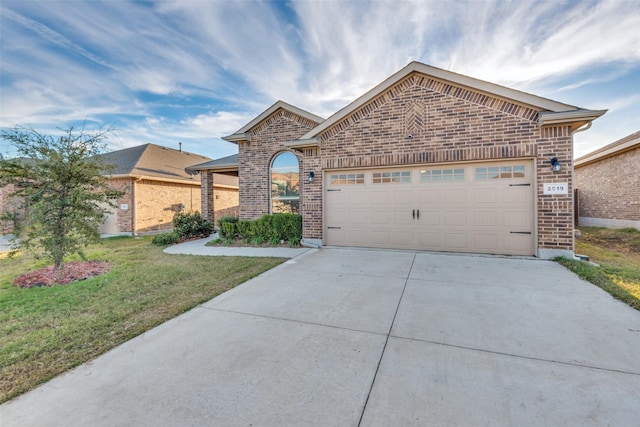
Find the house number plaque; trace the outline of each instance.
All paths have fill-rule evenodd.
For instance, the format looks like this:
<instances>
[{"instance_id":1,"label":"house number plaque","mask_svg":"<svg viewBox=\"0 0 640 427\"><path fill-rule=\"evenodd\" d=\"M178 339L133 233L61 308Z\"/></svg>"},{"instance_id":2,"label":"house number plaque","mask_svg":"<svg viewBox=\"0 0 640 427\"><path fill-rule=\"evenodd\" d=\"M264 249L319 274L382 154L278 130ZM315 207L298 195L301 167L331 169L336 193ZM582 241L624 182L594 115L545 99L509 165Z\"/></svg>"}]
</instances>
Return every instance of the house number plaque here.
<instances>
[{"instance_id":1,"label":"house number plaque","mask_svg":"<svg viewBox=\"0 0 640 427\"><path fill-rule=\"evenodd\" d=\"M568 183L564 182L566 183L544 183L543 186L543 194L547 195L547 194L551 195L558 194L568 194Z\"/></svg>"}]
</instances>

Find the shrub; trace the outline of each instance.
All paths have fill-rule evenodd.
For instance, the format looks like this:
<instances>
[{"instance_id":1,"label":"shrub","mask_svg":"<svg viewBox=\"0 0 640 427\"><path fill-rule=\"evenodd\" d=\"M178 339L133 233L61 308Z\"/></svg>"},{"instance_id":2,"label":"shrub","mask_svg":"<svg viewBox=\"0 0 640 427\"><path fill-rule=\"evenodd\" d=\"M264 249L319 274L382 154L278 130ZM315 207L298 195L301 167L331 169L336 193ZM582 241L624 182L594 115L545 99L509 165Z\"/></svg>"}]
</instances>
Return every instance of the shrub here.
<instances>
[{"instance_id":1,"label":"shrub","mask_svg":"<svg viewBox=\"0 0 640 427\"><path fill-rule=\"evenodd\" d=\"M255 221L248 221L244 220L237 222L237 232L241 238L245 240L249 240L255 237Z\"/></svg>"},{"instance_id":2,"label":"shrub","mask_svg":"<svg viewBox=\"0 0 640 427\"><path fill-rule=\"evenodd\" d=\"M233 239L235 238L236 228L236 223L232 222L222 222L220 230L220 236L224 239Z\"/></svg>"},{"instance_id":3,"label":"shrub","mask_svg":"<svg viewBox=\"0 0 640 427\"><path fill-rule=\"evenodd\" d=\"M152 240L152 243L156 245L163 246L174 244L178 242L180 237L174 232L169 232L167 233L163 233L155 235Z\"/></svg>"},{"instance_id":4,"label":"shrub","mask_svg":"<svg viewBox=\"0 0 640 427\"><path fill-rule=\"evenodd\" d=\"M234 223L234 224L238 222L238 218L234 216L226 216L219 218L216 222L218 231L222 228L222 224L225 223Z\"/></svg>"},{"instance_id":5,"label":"shrub","mask_svg":"<svg viewBox=\"0 0 640 427\"><path fill-rule=\"evenodd\" d=\"M179 212L174 217L173 223L174 231L179 238L189 239L195 237L207 237L213 232L213 225L207 220L201 217L200 212L184 213Z\"/></svg>"}]
</instances>

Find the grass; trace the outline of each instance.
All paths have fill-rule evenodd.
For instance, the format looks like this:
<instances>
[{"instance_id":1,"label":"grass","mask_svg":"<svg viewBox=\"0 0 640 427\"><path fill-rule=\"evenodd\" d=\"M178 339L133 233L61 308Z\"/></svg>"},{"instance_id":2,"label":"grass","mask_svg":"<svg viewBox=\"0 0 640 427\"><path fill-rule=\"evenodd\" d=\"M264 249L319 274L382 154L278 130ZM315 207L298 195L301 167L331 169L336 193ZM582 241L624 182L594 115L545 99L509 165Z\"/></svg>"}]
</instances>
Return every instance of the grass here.
<instances>
[{"instance_id":1,"label":"grass","mask_svg":"<svg viewBox=\"0 0 640 427\"><path fill-rule=\"evenodd\" d=\"M114 267L105 275L72 284L26 289L15 288L12 284L13 279L19 275L47 265L41 261L30 260L23 256L0 259L0 404L78 365L94 358L114 347L194 307L283 262L282 258L213 257L163 254L162 248L152 245L150 239L116 238L104 240L100 245L87 249L87 258L109 261Z\"/></svg>"},{"instance_id":2,"label":"grass","mask_svg":"<svg viewBox=\"0 0 640 427\"><path fill-rule=\"evenodd\" d=\"M637 310L640 310L640 231L633 228L617 229L609 229L597 227L585 227L580 229L582 237L576 239L576 253L589 256L590 260L597 263L599 267L584 262L562 259L557 260L563 265L577 274L583 279L589 281Z\"/></svg>"}]
</instances>

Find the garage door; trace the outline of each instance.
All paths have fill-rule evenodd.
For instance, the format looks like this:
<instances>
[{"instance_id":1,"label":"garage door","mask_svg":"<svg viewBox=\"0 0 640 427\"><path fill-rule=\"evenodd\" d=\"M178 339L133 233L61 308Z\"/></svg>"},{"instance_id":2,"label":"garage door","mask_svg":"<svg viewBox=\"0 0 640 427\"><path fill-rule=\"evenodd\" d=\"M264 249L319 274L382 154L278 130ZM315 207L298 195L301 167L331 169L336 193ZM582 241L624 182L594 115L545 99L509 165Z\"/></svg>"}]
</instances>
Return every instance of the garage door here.
<instances>
[{"instance_id":1,"label":"garage door","mask_svg":"<svg viewBox=\"0 0 640 427\"><path fill-rule=\"evenodd\" d=\"M328 245L408 249L518 255L534 255L534 241L533 168L530 160L496 163L476 163L455 165L365 170L341 170L325 172L325 240Z\"/></svg>"}]
</instances>

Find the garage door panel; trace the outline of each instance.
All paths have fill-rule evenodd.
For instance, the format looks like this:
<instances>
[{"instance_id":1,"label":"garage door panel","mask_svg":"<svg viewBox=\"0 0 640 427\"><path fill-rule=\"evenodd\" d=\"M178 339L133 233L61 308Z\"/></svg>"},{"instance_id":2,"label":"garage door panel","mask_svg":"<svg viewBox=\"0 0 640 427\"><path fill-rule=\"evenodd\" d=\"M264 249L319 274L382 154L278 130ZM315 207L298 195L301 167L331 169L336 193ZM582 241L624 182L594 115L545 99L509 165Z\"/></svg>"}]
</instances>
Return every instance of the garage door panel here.
<instances>
[{"instance_id":1,"label":"garage door panel","mask_svg":"<svg viewBox=\"0 0 640 427\"><path fill-rule=\"evenodd\" d=\"M439 232L421 232L417 235L419 235L419 243L420 247L427 249L438 250L442 248L441 237Z\"/></svg>"},{"instance_id":2,"label":"garage door panel","mask_svg":"<svg viewBox=\"0 0 640 427\"><path fill-rule=\"evenodd\" d=\"M345 218L344 224L349 226L362 224L367 222L366 218L372 214L369 211L361 209L353 209L355 210L346 212L343 218Z\"/></svg>"},{"instance_id":3,"label":"garage door panel","mask_svg":"<svg viewBox=\"0 0 640 427\"><path fill-rule=\"evenodd\" d=\"M393 202L396 204L409 204L413 203L414 194L412 189L399 189L393 192Z\"/></svg>"},{"instance_id":4,"label":"garage door panel","mask_svg":"<svg viewBox=\"0 0 640 427\"><path fill-rule=\"evenodd\" d=\"M418 189L418 202L422 205L436 204L440 203L440 190L436 190Z\"/></svg>"},{"instance_id":5,"label":"garage door panel","mask_svg":"<svg viewBox=\"0 0 640 427\"><path fill-rule=\"evenodd\" d=\"M504 211L504 226L514 229L510 231L522 231L517 229L526 229L523 231L527 231L530 220L530 214L526 212L518 211Z\"/></svg>"},{"instance_id":6,"label":"garage door panel","mask_svg":"<svg viewBox=\"0 0 640 427\"><path fill-rule=\"evenodd\" d=\"M528 235L511 234L505 236L504 241L504 247L509 251L514 254L526 255L530 255L530 236Z\"/></svg>"},{"instance_id":7,"label":"garage door panel","mask_svg":"<svg viewBox=\"0 0 640 427\"><path fill-rule=\"evenodd\" d=\"M467 224L467 211L445 211L445 224L448 226L463 226Z\"/></svg>"},{"instance_id":8,"label":"garage door panel","mask_svg":"<svg viewBox=\"0 0 640 427\"><path fill-rule=\"evenodd\" d=\"M528 187L510 187L503 190L503 197L504 203L509 204L519 204L526 203L528 196L529 198L532 190Z\"/></svg>"},{"instance_id":9,"label":"garage door panel","mask_svg":"<svg viewBox=\"0 0 640 427\"><path fill-rule=\"evenodd\" d=\"M494 188L481 188L474 191L474 200L476 204L495 204L497 199L497 190Z\"/></svg>"},{"instance_id":10,"label":"garage door panel","mask_svg":"<svg viewBox=\"0 0 640 427\"><path fill-rule=\"evenodd\" d=\"M534 228L533 165L531 161L516 160L507 162L472 163L461 165L437 165L398 169L399 172L409 172L413 180L409 182L402 177L385 180L391 169L338 171L338 173L361 173L366 178L356 185L333 185L327 181L325 222L327 227L339 227L326 231L326 243L332 245L376 247L526 255L534 254ZM373 182L373 177L376 173L383 178Z\"/></svg>"},{"instance_id":11,"label":"garage door panel","mask_svg":"<svg viewBox=\"0 0 640 427\"><path fill-rule=\"evenodd\" d=\"M368 192L364 191L353 191L349 192L341 192L344 196L349 198L349 203L352 205L367 205L368 203Z\"/></svg>"},{"instance_id":12,"label":"garage door panel","mask_svg":"<svg viewBox=\"0 0 640 427\"><path fill-rule=\"evenodd\" d=\"M390 191L386 190L381 191L370 191L368 201L370 205L387 205L391 203L391 196Z\"/></svg>"},{"instance_id":13,"label":"garage door panel","mask_svg":"<svg viewBox=\"0 0 640 427\"><path fill-rule=\"evenodd\" d=\"M452 189L445 192L445 203L450 204L463 204L467 202L467 189Z\"/></svg>"},{"instance_id":14,"label":"garage door panel","mask_svg":"<svg viewBox=\"0 0 640 427\"><path fill-rule=\"evenodd\" d=\"M468 245L468 235L464 233L458 233L446 232L445 235L445 245L449 248L457 249L458 250L462 250L467 249Z\"/></svg>"},{"instance_id":15,"label":"garage door panel","mask_svg":"<svg viewBox=\"0 0 640 427\"><path fill-rule=\"evenodd\" d=\"M494 234L475 234L474 237L475 248L485 251L492 251L498 249L498 237Z\"/></svg>"},{"instance_id":16,"label":"garage door panel","mask_svg":"<svg viewBox=\"0 0 640 427\"><path fill-rule=\"evenodd\" d=\"M473 224L477 226L484 227L494 227L498 225L498 213L494 211L476 211L472 213L473 217Z\"/></svg>"},{"instance_id":17,"label":"garage door panel","mask_svg":"<svg viewBox=\"0 0 640 427\"><path fill-rule=\"evenodd\" d=\"M386 226L392 222L391 220L392 214L391 212L381 211L372 211L370 214L371 222L370 220L371 224L378 225Z\"/></svg>"},{"instance_id":18,"label":"garage door panel","mask_svg":"<svg viewBox=\"0 0 640 427\"><path fill-rule=\"evenodd\" d=\"M441 211L427 211L420 209L420 221L422 225L429 226L437 225L441 224Z\"/></svg>"}]
</instances>

